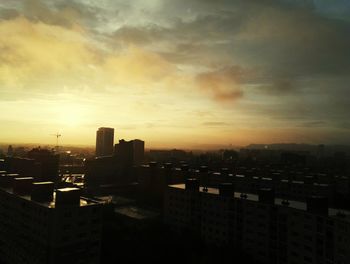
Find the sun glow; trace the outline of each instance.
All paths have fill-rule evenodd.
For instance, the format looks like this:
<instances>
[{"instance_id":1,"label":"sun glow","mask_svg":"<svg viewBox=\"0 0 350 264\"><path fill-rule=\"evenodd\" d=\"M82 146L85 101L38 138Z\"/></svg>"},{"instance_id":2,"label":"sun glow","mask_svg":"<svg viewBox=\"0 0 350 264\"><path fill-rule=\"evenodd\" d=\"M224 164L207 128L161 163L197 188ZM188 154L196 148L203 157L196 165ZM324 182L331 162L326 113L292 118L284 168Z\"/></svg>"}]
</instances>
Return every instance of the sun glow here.
<instances>
[{"instance_id":1,"label":"sun glow","mask_svg":"<svg viewBox=\"0 0 350 264\"><path fill-rule=\"evenodd\" d=\"M79 126L83 124L85 119L86 119L86 114L82 106L77 105L73 104L63 104L60 108L58 112L58 123L62 125L64 127L75 127Z\"/></svg>"}]
</instances>

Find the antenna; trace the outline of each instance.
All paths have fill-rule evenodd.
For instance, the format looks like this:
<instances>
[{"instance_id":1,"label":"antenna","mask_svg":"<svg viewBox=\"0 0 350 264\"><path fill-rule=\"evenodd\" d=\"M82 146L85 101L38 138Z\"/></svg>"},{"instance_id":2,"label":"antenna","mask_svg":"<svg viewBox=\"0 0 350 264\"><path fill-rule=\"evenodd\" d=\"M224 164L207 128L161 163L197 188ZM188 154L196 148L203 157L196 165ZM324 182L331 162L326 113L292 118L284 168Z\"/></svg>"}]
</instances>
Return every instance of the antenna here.
<instances>
[{"instance_id":1,"label":"antenna","mask_svg":"<svg viewBox=\"0 0 350 264\"><path fill-rule=\"evenodd\" d=\"M56 134L51 134L51 135L56 137L56 148L55 146L57 152L59 148L58 142L59 138L59 137L63 136L57 132Z\"/></svg>"}]
</instances>

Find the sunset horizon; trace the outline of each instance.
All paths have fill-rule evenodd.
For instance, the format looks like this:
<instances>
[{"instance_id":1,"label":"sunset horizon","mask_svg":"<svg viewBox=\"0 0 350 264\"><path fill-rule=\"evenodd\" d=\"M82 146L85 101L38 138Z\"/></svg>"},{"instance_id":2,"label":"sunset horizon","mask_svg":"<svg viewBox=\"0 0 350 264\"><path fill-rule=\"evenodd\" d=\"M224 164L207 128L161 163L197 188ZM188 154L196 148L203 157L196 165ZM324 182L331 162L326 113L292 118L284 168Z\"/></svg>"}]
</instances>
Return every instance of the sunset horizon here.
<instances>
[{"instance_id":1,"label":"sunset horizon","mask_svg":"<svg viewBox=\"0 0 350 264\"><path fill-rule=\"evenodd\" d=\"M350 264L350 0L10 0L2 0L0 4L0 264L51 264L180 263L325 264Z\"/></svg>"},{"instance_id":2,"label":"sunset horizon","mask_svg":"<svg viewBox=\"0 0 350 264\"><path fill-rule=\"evenodd\" d=\"M150 147L180 148L210 144L228 146L241 146L256 143L350 144L349 124L350 38L349 4L345 1L328 2L323 0L307 1L220 1L215 3L195 0L185 1L154 0L150 1L100 1L98 5L92 1L41 1L37 0L23 1L16 0L0 3L0 102L1 142L50 144L56 142L52 134L60 132L62 144L94 145L94 131L101 126L114 127L116 138L143 138Z\"/></svg>"}]
</instances>

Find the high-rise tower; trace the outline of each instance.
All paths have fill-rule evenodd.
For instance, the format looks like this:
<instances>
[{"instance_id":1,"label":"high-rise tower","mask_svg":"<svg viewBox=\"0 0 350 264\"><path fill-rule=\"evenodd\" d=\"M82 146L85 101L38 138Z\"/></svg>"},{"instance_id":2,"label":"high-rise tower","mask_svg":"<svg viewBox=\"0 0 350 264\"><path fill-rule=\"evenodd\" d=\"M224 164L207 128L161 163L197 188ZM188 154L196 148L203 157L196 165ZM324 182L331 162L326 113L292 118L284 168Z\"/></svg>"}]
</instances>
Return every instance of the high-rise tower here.
<instances>
[{"instance_id":1,"label":"high-rise tower","mask_svg":"<svg viewBox=\"0 0 350 264\"><path fill-rule=\"evenodd\" d=\"M102 156L108 156L113 155L114 135L114 129L112 128L102 127L97 130L96 135L96 155L97 157Z\"/></svg>"}]
</instances>

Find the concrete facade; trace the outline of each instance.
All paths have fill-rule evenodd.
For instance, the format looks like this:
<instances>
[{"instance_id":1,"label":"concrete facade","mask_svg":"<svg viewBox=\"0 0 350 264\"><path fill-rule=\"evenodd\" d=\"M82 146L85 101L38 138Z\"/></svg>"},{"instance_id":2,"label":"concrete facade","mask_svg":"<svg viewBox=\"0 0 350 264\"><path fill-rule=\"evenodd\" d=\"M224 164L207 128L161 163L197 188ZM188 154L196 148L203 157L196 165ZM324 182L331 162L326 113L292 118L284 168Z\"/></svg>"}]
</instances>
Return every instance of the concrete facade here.
<instances>
[{"instance_id":1,"label":"concrete facade","mask_svg":"<svg viewBox=\"0 0 350 264\"><path fill-rule=\"evenodd\" d=\"M30 177L24 178L16 178L12 179L6 175L0 175L0 262L6 263L99 263L100 257L101 236L102 228L102 204L95 201L80 197L80 190L76 188L66 188L53 191L53 183L48 182L44 183L33 183L34 187L32 187L28 184L17 184L17 191L8 181L29 181ZM52 186L51 195L47 186ZM38 192L34 195L34 188ZM20 195L18 190L21 190Z\"/></svg>"},{"instance_id":2,"label":"concrete facade","mask_svg":"<svg viewBox=\"0 0 350 264\"><path fill-rule=\"evenodd\" d=\"M321 208L328 205L294 201L287 201L277 198L264 198L265 194L251 194L235 192L232 196L220 193L220 188L205 188L201 187L187 188L186 184L168 185L164 202L164 222L177 232L195 233L202 237L206 243L219 246L230 247L235 250L242 250L250 254L258 260L264 263L315 264L330 263L350 263L350 212L327 208Z\"/></svg>"}]
</instances>

